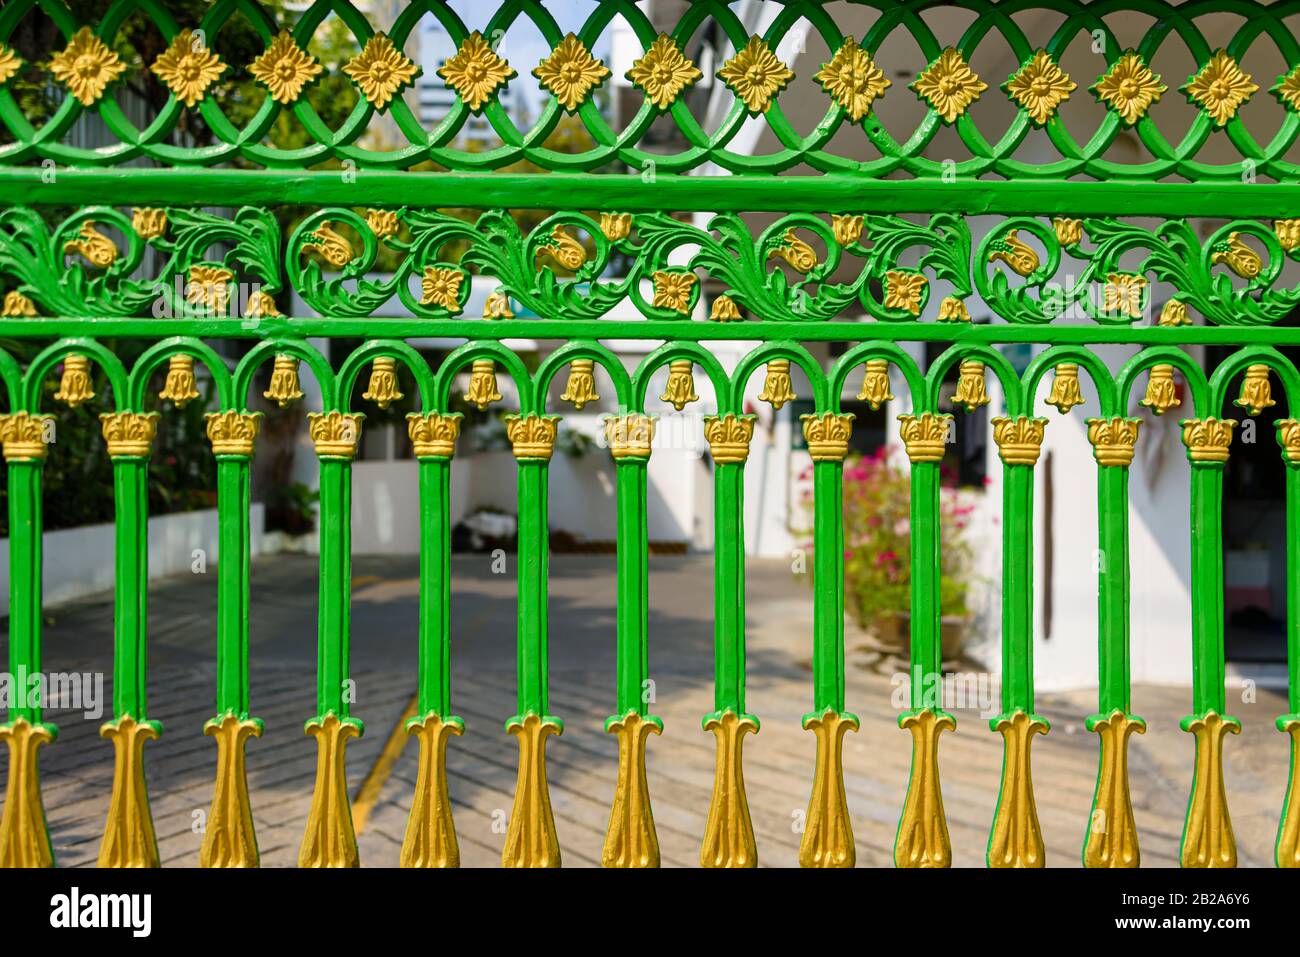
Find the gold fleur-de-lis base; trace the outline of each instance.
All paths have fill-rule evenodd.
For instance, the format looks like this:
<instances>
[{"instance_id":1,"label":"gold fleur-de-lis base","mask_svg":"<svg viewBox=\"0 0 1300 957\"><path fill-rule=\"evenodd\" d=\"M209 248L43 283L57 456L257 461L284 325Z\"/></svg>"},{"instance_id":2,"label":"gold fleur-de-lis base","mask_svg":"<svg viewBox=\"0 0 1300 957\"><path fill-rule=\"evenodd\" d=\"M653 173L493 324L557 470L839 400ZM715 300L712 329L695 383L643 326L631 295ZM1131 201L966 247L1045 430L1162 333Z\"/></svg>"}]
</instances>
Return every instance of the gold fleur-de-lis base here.
<instances>
[{"instance_id":1,"label":"gold fleur-de-lis base","mask_svg":"<svg viewBox=\"0 0 1300 957\"><path fill-rule=\"evenodd\" d=\"M1291 759L1288 790L1275 848L1275 863L1278 868L1300 868L1300 716L1287 715L1277 721L1277 729L1291 736Z\"/></svg>"},{"instance_id":2,"label":"gold fleur-de-lis base","mask_svg":"<svg viewBox=\"0 0 1300 957\"><path fill-rule=\"evenodd\" d=\"M816 757L813 787L800 846L799 861L801 868L852 868L856 861L855 843L844 789L842 747L844 735L850 730L857 731L860 725L858 718L850 713L840 713L828 709L820 714L806 715L803 720L803 729L812 731L816 737Z\"/></svg>"},{"instance_id":3,"label":"gold fleur-de-lis base","mask_svg":"<svg viewBox=\"0 0 1300 957\"><path fill-rule=\"evenodd\" d=\"M342 868L359 866L359 856L348 795L345 762L345 750L347 739L361 736L362 728L354 718L342 719L332 711L307 723L306 733L316 737L318 749L316 775L312 802L297 865L303 868Z\"/></svg>"},{"instance_id":4,"label":"gold fleur-de-lis base","mask_svg":"<svg viewBox=\"0 0 1300 957\"><path fill-rule=\"evenodd\" d=\"M1031 776L1030 750L1033 734L1047 734L1050 725L1041 718L1017 709L1013 714L1002 716L993 728L1004 737L1004 760L1000 791L987 853L987 863L990 868L1045 867L1045 849L1037 814Z\"/></svg>"},{"instance_id":5,"label":"gold fleur-de-lis base","mask_svg":"<svg viewBox=\"0 0 1300 957\"><path fill-rule=\"evenodd\" d=\"M727 710L709 715L704 721L704 730L713 732L716 740L715 781L701 851L701 865L707 868L740 868L757 866L757 850L744 785L742 759L743 736L747 733L757 733L759 726L755 717Z\"/></svg>"},{"instance_id":6,"label":"gold fleur-de-lis base","mask_svg":"<svg viewBox=\"0 0 1300 957\"><path fill-rule=\"evenodd\" d=\"M417 783L399 860L400 866L406 868L455 868L460 866L459 846L453 820L446 771L446 748L451 737L463 735L464 725L460 718L450 716L446 721L433 711L420 718L415 718L407 724L407 733L417 737L419 742Z\"/></svg>"},{"instance_id":7,"label":"gold fleur-de-lis base","mask_svg":"<svg viewBox=\"0 0 1300 957\"><path fill-rule=\"evenodd\" d=\"M248 738L261 736L264 728L261 721L241 717L233 712L227 712L223 717L210 720L204 725L204 734L215 738L217 746L217 774L212 805L206 824L200 855L200 867L247 868L259 866L260 857L253 822L246 775L245 748Z\"/></svg>"},{"instance_id":8,"label":"gold fleur-de-lis base","mask_svg":"<svg viewBox=\"0 0 1300 957\"><path fill-rule=\"evenodd\" d=\"M651 868L660 867L660 852L653 816L645 764L646 743L650 734L662 734L662 721L656 717L647 716L631 711L620 718L610 718L606 723L606 732L617 735L619 753L617 784L601 857L602 867Z\"/></svg>"},{"instance_id":9,"label":"gold fleur-de-lis base","mask_svg":"<svg viewBox=\"0 0 1300 957\"><path fill-rule=\"evenodd\" d=\"M952 716L941 711L922 709L904 714L899 719L900 728L911 731L913 744L912 761L907 793L894 847L894 864L901 868L945 868L951 866L952 854L941 790L938 757L939 734L944 730L955 731L956 723Z\"/></svg>"},{"instance_id":10,"label":"gold fleur-de-lis base","mask_svg":"<svg viewBox=\"0 0 1300 957\"><path fill-rule=\"evenodd\" d=\"M156 721L137 721L129 714L103 725L100 730L101 737L111 740L114 747L114 774L111 801L97 864L102 868L135 868L158 867L160 862L150 808L143 764L143 748L146 741L158 738L161 729Z\"/></svg>"},{"instance_id":11,"label":"gold fleur-de-lis base","mask_svg":"<svg viewBox=\"0 0 1300 957\"><path fill-rule=\"evenodd\" d=\"M1223 742L1227 733L1240 733L1241 723L1235 718L1209 711L1202 715L1185 717L1180 724L1183 730L1195 735L1196 759L1192 794L1188 807L1181 845L1180 861L1183 868L1234 868L1237 862L1235 842L1228 809L1223 771Z\"/></svg>"},{"instance_id":12,"label":"gold fleur-de-lis base","mask_svg":"<svg viewBox=\"0 0 1300 957\"><path fill-rule=\"evenodd\" d=\"M516 736L519 744L518 776L502 859L502 866L516 868L558 868L561 863L561 854L549 797L545 766L545 740L548 735L562 733L563 725L557 718L544 717L531 712L524 716L512 718L507 724L507 732Z\"/></svg>"},{"instance_id":13,"label":"gold fleur-de-lis base","mask_svg":"<svg viewBox=\"0 0 1300 957\"><path fill-rule=\"evenodd\" d=\"M1137 868L1140 864L1139 842L1130 795L1127 758L1128 738L1135 733L1145 733L1146 727L1144 720L1117 709L1106 715L1093 715L1086 721L1087 729L1100 735L1099 771L1088 830L1083 851L1083 864L1090 868Z\"/></svg>"},{"instance_id":14,"label":"gold fleur-de-lis base","mask_svg":"<svg viewBox=\"0 0 1300 957\"><path fill-rule=\"evenodd\" d=\"M54 862L39 785L39 747L53 740L56 733L52 726L32 723L22 717L0 728L0 739L8 744L9 770L3 815L0 819L0 867L7 868L53 867Z\"/></svg>"}]
</instances>

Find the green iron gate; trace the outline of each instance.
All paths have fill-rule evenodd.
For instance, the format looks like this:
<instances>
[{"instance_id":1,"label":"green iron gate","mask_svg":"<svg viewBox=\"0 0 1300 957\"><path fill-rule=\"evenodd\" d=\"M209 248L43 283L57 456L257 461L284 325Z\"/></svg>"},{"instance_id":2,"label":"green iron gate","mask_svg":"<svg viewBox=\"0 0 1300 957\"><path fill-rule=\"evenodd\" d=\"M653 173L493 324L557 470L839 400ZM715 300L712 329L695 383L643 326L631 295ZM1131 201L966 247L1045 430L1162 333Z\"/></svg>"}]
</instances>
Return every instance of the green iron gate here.
<instances>
[{"instance_id":1,"label":"green iron gate","mask_svg":"<svg viewBox=\"0 0 1300 957\"><path fill-rule=\"evenodd\" d=\"M309 425L320 468L320 570L315 793L299 860L304 867L358 863L344 772L344 744L363 730L341 690L349 674L350 485L364 415L349 406L355 382L369 368L368 401L393 401L399 362L416 381L422 411L408 417L420 487L421 590L418 653L419 778L401 860L412 867L459 863L443 758L464 724L453 714L449 676L449 485L461 418L448 410L455 376L472 371L467 399L483 408L499 398L497 374L513 379L520 408L506 420L519 471L518 708L505 727L519 742L519 773L502 863L557 866L561 857L546 790L544 744L563 727L547 703L548 469L560 417L545 405L552 379L568 366L571 400L591 394L593 362L611 378L620 412L605 423L618 479L617 680L606 730L619 736L618 782L602 860L611 867L658 864L644 748L663 725L641 699L648 666L647 469L656 421L644 411L651 375L669 365L667 400L682 409L703 373L717 397L704 429L716 467L715 709L703 719L717 741L716 776L701 857L706 866L753 866L757 854L742 780L742 736L759 730L745 703L743 472L755 423L742 401L749 378L764 364L774 405L789 397L791 362L808 377L816 409L802 423L815 468L814 706L803 722L818 744L801 863L819 867L855 863L840 762L843 734L858 728L844 695L842 472L854 419L839 406L848 378L864 374L861 397L877 408L905 383L900 433L911 463L911 650L916 675L939 674L939 464L952 417L939 411L940 384L960 362L959 401L981 405L988 371L999 380L1007 408L992 424L1003 465L1002 696L1003 782L987 850L990 867L1044 864L1030 774L1030 741L1049 727L1034 711L1031 566L1034 471L1048 419L1037 415L1040 383L1053 373L1049 402L1064 414L1090 389L1102 411L1086 424L1097 462L1099 575L1099 770L1094 803L1110 826L1086 831L1086 866L1136 867L1140 856L1127 783L1126 741L1145 724L1131 710L1129 680L1128 472L1138 437L1137 390L1156 414L1180 404L1191 473L1194 695L1183 729L1196 737L1196 764L1180 854L1187 867L1235 864L1222 767L1223 739L1241 725L1226 713L1221 505L1234 422L1223 415L1230 385L1245 372L1240 404L1253 412L1272 404L1271 381L1300 398L1300 375L1276 347L1300 344L1290 316L1300 293L1280 280L1287 261L1300 262L1298 3L1035 0L834 4L787 0L754 37L738 3L698 0L665 26L628 0L601 1L571 34L537 0L504 0L477 31L441 0L412 1L379 33L358 2L316 0L289 23L252 0L220 0L185 23L157 0L106 1L85 24L63 0L9 0L0 11L0 338L37 344L27 364L0 350L11 555L10 672L41 670L42 471L52 448L41 386L61 368L60 402L89 399L94 364L116 410L101 416L116 500L114 719L100 733L114 744L115 776L100 865L157 864L142 745L162 732L146 703L146 467L165 407L195 398L195 360L207 367L220 403L206 425L217 462L220 542L216 709L217 779L201 864L257 865L243 750L263 726L248 710L249 474L261 417L247 408L256 372L273 362L269 399L295 401L301 362L324 396ZM938 733L956 727L920 681L900 721L915 743L894 858L899 866L946 866L951 857L939 782ZM52 864L38 779L38 749L57 735L38 707L14 707L1 731L11 751L0 859L7 866ZM444 120L427 130L402 96L419 71L402 51L423 16L433 15L459 49L436 73L455 98ZM1276 864L1300 867L1300 606L1288 591L1289 711L1276 725L1291 736L1293 771L1278 830ZM826 114L805 136L781 106L793 72L776 53L797 30L819 37L831 55L813 69ZM611 126L593 98L614 81L594 50L617 17L641 46L626 79L635 107L621 129ZM525 70L551 95L530 129L518 129L497 98ZM340 72L358 91L356 106L336 129L322 121L307 94ZM1290 515L1300 504L1300 420L1284 419L1276 432ZM171 92L155 115L135 116L115 93L137 70ZM507 63L495 41L526 22L552 49L542 63ZM211 91L232 69L266 91L235 123ZM358 53L342 65L321 64L310 45L327 18L352 32ZM716 130L704 130L685 98L705 81L724 86L733 103ZM145 20L166 42L149 60L132 64L123 26ZM534 373L501 340L520 337L565 341ZM226 62L220 36L240 16L261 45L242 62ZM970 64L989 43L1005 44L1018 68L1009 76L979 76ZM598 339L663 341L631 374ZM1283 117L1270 139L1245 125L1240 109L1274 99ZM1195 113L1181 139L1155 122L1160 102L1184 98ZM465 341L434 369L405 340L429 335ZM747 122L761 122L778 147L760 156L729 148ZM761 341L729 376L707 346L724 339ZM307 341L311 336L364 339L337 370ZM877 112L898 97L919 104L915 128L890 129ZM691 59L705 31L730 53L711 78ZM1000 136L977 124L973 104L1001 99L1011 116ZM70 135L83 113L97 114L112 142L92 149ZM492 126L501 145L467 150L457 136L473 116ZM1170 45L1190 53L1191 76L1160 76L1152 62ZM463 314L474 275L498 284L482 319ZM575 153L548 145L562 120L581 124L591 145ZM36 16L57 27L58 44L34 53L21 44ZM1086 98L1097 107L1092 129L1066 128L1060 106ZM1104 342L1144 347L1115 373L1089 347ZM1212 344L1237 349L1209 374L1181 347ZM997 347L1012 342L1046 345L1020 374ZM900 43L918 51L907 78L876 63ZM924 370L898 343L954 343ZM1062 65L1079 44L1093 45L1096 70L1071 77ZM23 113L20 80L54 98L38 119ZM223 338L256 342L233 367L209 344ZM650 127L667 122L681 148L651 151ZM827 370L804 345L851 343ZM274 212L289 205L311 210L286 236ZM148 342L130 369L106 343ZM1291 575L1300 559L1300 522L1286 528ZM966 300L982 302L1001 322L972 324ZM324 319L282 315L292 293ZM296 146L276 145L276 123L305 131ZM1261 49L1286 69L1247 73ZM845 137L858 138L875 158L844 156ZM383 116L396 144L364 139ZM186 132L197 115L212 135L196 146ZM1175 295L1152 317L1152 282ZM641 319L601 318L628 299ZM373 277L380 252L398 262L390 276ZM743 214L776 215L757 235ZM409 318L374 315L396 298ZM529 229L510 214L546 210ZM713 212L705 228L675 214Z\"/></svg>"}]
</instances>

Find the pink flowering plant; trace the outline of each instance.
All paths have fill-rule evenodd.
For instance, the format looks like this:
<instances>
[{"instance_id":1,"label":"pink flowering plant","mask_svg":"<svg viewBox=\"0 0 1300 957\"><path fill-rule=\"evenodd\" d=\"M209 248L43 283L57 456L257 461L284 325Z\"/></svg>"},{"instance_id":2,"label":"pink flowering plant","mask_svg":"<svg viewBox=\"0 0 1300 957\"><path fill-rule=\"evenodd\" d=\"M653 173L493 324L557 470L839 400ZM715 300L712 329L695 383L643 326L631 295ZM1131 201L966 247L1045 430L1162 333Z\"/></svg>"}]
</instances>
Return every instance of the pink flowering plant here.
<instances>
[{"instance_id":1,"label":"pink flowering plant","mask_svg":"<svg viewBox=\"0 0 1300 957\"><path fill-rule=\"evenodd\" d=\"M891 633L900 617L910 610L910 478L906 469L894 463L888 445L872 455L846 460L843 476L843 507L845 595L846 609L861 628L879 635ZM966 618L973 555L963 536L974 507L961 501L957 488L943 486L940 495L940 604L942 617ZM814 497L810 482L802 494L801 506L808 526L796 532L811 538ZM811 551L811 540L804 544Z\"/></svg>"}]
</instances>

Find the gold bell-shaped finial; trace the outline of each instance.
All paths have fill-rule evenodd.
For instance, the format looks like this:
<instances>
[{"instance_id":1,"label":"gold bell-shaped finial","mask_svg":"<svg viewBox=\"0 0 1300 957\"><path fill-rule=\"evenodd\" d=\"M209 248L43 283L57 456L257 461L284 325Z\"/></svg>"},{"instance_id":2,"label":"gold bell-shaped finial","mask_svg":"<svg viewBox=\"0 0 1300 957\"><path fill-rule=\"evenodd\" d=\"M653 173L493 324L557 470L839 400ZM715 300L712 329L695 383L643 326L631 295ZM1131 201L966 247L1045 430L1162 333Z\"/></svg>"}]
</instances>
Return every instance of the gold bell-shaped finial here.
<instances>
[{"instance_id":1,"label":"gold bell-shaped finial","mask_svg":"<svg viewBox=\"0 0 1300 957\"><path fill-rule=\"evenodd\" d=\"M873 411L877 411L885 402L895 399L890 390L890 385L888 373L889 363L887 359L872 359L867 361L864 380L861 392L857 396L858 400L868 402Z\"/></svg>"},{"instance_id":2,"label":"gold bell-shaped finial","mask_svg":"<svg viewBox=\"0 0 1300 957\"><path fill-rule=\"evenodd\" d=\"M270 385L263 394L266 399L276 402L280 408L285 408L292 403L303 398L298 375L299 364L297 359L287 354L275 355Z\"/></svg>"},{"instance_id":3,"label":"gold bell-shaped finial","mask_svg":"<svg viewBox=\"0 0 1300 957\"><path fill-rule=\"evenodd\" d=\"M187 354L178 354L170 357L164 388L157 396L160 400L173 402L177 408L182 408L190 401L201 396L196 387L193 357Z\"/></svg>"},{"instance_id":4,"label":"gold bell-shaped finial","mask_svg":"<svg viewBox=\"0 0 1300 957\"><path fill-rule=\"evenodd\" d=\"M776 411L782 408L784 404L797 398L793 390L790 375L790 359L775 359L767 362L765 383L763 389L758 396L760 400L769 402Z\"/></svg>"},{"instance_id":5,"label":"gold bell-shaped finial","mask_svg":"<svg viewBox=\"0 0 1300 957\"><path fill-rule=\"evenodd\" d=\"M84 355L70 355L65 358L59 389L55 394L54 398L67 404L71 408L75 408L96 396L91 386L89 359Z\"/></svg>"},{"instance_id":6,"label":"gold bell-shaped finial","mask_svg":"<svg viewBox=\"0 0 1300 957\"><path fill-rule=\"evenodd\" d=\"M465 401L476 406L481 410L485 410L491 403L502 400L503 396L497 389L494 360L474 360L471 367L471 375L468 390L464 395Z\"/></svg>"},{"instance_id":7,"label":"gold bell-shaped finial","mask_svg":"<svg viewBox=\"0 0 1300 957\"><path fill-rule=\"evenodd\" d=\"M1079 366L1074 363L1061 363L1055 367L1053 383L1046 403L1055 406L1061 414L1068 414L1073 407L1083 403L1079 379Z\"/></svg>"},{"instance_id":8,"label":"gold bell-shaped finial","mask_svg":"<svg viewBox=\"0 0 1300 957\"><path fill-rule=\"evenodd\" d=\"M403 396L398 387L396 358L388 356L375 357L372 365L368 388L362 398L376 403L380 409L386 409L392 402L400 400Z\"/></svg>"},{"instance_id":9,"label":"gold bell-shaped finial","mask_svg":"<svg viewBox=\"0 0 1300 957\"><path fill-rule=\"evenodd\" d=\"M1260 414L1263 410L1276 404L1271 395L1269 368L1266 364L1253 364L1248 367L1242 384L1239 398L1233 403L1237 406L1246 409L1251 416Z\"/></svg>"},{"instance_id":10,"label":"gold bell-shaped finial","mask_svg":"<svg viewBox=\"0 0 1300 957\"><path fill-rule=\"evenodd\" d=\"M743 318L736 303L730 296L723 294L714 299L711 307L710 320L720 322L737 321Z\"/></svg>"},{"instance_id":11,"label":"gold bell-shaped finial","mask_svg":"<svg viewBox=\"0 0 1300 957\"><path fill-rule=\"evenodd\" d=\"M671 361L669 368L669 375L665 391L660 397L661 401L670 403L679 412L683 410L686 404L697 401L699 397L694 391L693 370L693 364L690 359Z\"/></svg>"},{"instance_id":12,"label":"gold bell-shaped finial","mask_svg":"<svg viewBox=\"0 0 1300 957\"><path fill-rule=\"evenodd\" d=\"M571 362L565 391L561 396L562 400L572 403L577 410L581 410L586 404L597 401L601 397L595 392L594 375L594 359L576 359Z\"/></svg>"},{"instance_id":13,"label":"gold bell-shaped finial","mask_svg":"<svg viewBox=\"0 0 1300 957\"><path fill-rule=\"evenodd\" d=\"M968 413L990 402L985 383L985 364L977 360L963 360L959 368L959 379L956 391L953 397L953 403L964 406Z\"/></svg>"},{"instance_id":14,"label":"gold bell-shaped finial","mask_svg":"<svg viewBox=\"0 0 1300 957\"><path fill-rule=\"evenodd\" d=\"M1141 400L1140 405L1147 407L1156 415L1161 415L1169 409L1180 404L1174 379L1174 366L1166 364L1152 366L1149 372L1145 397Z\"/></svg>"}]
</instances>

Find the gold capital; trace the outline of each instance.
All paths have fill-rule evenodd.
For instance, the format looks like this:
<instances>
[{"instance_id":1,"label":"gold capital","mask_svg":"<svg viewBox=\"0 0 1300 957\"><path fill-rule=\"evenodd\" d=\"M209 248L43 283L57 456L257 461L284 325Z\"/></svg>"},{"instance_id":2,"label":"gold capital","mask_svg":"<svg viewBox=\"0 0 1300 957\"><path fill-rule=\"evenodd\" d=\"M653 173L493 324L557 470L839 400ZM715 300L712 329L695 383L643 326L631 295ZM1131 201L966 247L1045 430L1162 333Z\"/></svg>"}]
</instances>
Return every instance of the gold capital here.
<instances>
[{"instance_id":1,"label":"gold capital","mask_svg":"<svg viewBox=\"0 0 1300 957\"><path fill-rule=\"evenodd\" d=\"M549 461L552 456L560 417L554 416L531 414L526 416L516 415L508 415L504 417L508 436L516 459L521 461L532 460Z\"/></svg>"},{"instance_id":2,"label":"gold capital","mask_svg":"<svg viewBox=\"0 0 1300 957\"><path fill-rule=\"evenodd\" d=\"M416 788L400 855L400 866L407 868L455 868L460 866L459 848L453 820L446 771L446 749L450 737L463 734L463 724L457 717L445 720L433 712L407 723L407 732L419 738L419 754Z\"/></svg>"},{"instance_id":3,"label":"gold capital","mask_svg":"<svg viewBox=\"0 0 1300 957\"><path fill-rule=\"evenodd\" d=\"M1232 868L1237 864L1235 840L1228 810L1223 770L1223 743L1227 733L1240 733L1241 727L1237 719L1209 711L1203 715L1186 718L1181 722L1182 729L1194 735L1196 746L1196 760L1191 798L1188 805L1181 847L1181 867Z\"/></svg>"},{"instance_id":4,"label":"gold capital","mask_svg":"<svg viewBox=\"0 0 1300 957\"><path fill-rule=\"evenodd\" d=\"M903 414L897 417L900 424L900 434L911 463L937 463L942 461L953 421L953 415L926 412L919 415Z\"/></svg>"},{"instance_id":5,"label":"gold capital","mask_svg":"<svg viewBox=\"0 0 1300 957\"><path fill-rule=\"evenodd\" d=\"M144 457L149 456L152 442L156 435L160 416L158 412L146 413L124 411L115 413L105 413L100 415L102 429L110 458L127 457Z\"/></svg>"},{"instance_id":6,"label":"gold capital","mask_svg":"<svg viewBox=\"0 0 1300 957\"><path fill-rule=\"evenodd\" d=\"M704 420L705 437L709 444L712 455L716 464L743 464L747 459L756 420L754 415L737 415L729 413L721 416L706 416Z\"/></svg>"},{"instance_id":7,"label":"gold capital","mask_svg":"<svg viewBox=\"0 0 1300 957\"><path fill-rule=\"evenodd\" d=\"M550 800L545 767L545 742L548 735L562 733L562 727L556 719L546 719L532 712L513 719L507 724L507 732L517 737L519 748L518 773L512 809L502 856L502 866L512 868L558 868L562 861Z\"/></svg>"},{"instance_id":8,"label":"gold capital","mask_svg":"<svg viewBox=\"0 0 1300 957\"><path fill-rule=\"evenodd\" d=\"M660 866L660 852L654 824L645 765L646 743L650 734L662 734L662 723L656 718L643 716L635 711L630 711L621 718L606 722L606 731L617 736L619 747L619 760L617 784L602 854L603 867L651 868Z\"/></svg>"},{"instance_id":9,"label":"gold capital","mask_svg":"<svg viewBox=\"0 0 1300 957\"><path fill-rule=\"evenodd\" d=\"M462 417L461 413L440 413L434 412L425 414L411 413L407 415L408 434L412 442L416 458L453 457L455 450L455 446L461 427Z\"/></svg>"},{"instance_id":10,"label":"gold capital","mask_svg":"<svg viewBox=\"0 0 1300 957\"><path fill-rule=\"evenodd\" d=\"M1013 419L1005 417L997 417L992 420L995 441L999 447L999 452L1003 462L1008 465L1035 465L1039 457L1047 419L1019 416Z\"/></svg>"},{"instance_id":11,"label":"gold capital","mask_svg":"<svg viewBox=\"0 0 1300 957\"><path fill-rule=\"evenodd\" d=\"M33 415L26 412L15 412L8 415L0 415L0 443L3 443L3 454L6 461L17 461L22 460L43 461L48 455L48 446L46 440L46 432L53 429L54 417L43 415Z\"/></svg>"},{"instance_id":12,"label":"gold capital","mask_svg":"<svg viewBox=\"0 0 1300 957\"><path fill-rule=\"evenodd\" d=\"M856 862L856 852L851 822L844 789L842 747L844 735L859 728L859 721L855 715L828 710L821 714L804 716L804 729L813 731L816 737L816 755L813 785L799 855L800 867L851 868Z\"/></svg>"},{"instance_id":13,"label":"gold capital","mask_svg":"<svg viewBox=\"0 0 1300 957\"><path fill-rule=\"evenodd\" d=\"M308 414L309 422L309 433L317 455L321 457L338 457L350 459L354 458L357 451L364 414L358 413L346 414L336 410L326 412Z\"/></svg>"},{"instance_id":14,"label":"gold capital","mask_svg":"<svg viewBox=\"0 0 1300 957\"><path fill-rule=\"evenodd\" d=\"M1235 420L1209 417L1203 419L1188 419L1181 422L1183 430L1182 437L1187 450L1188 457L1191 462L1227 462L1229 455L1229 451L1234 429L1237 424Z\"/></svg>"},{"instance_id":15,"label":"gold capital","mask_svg":"<svg viewBox=\"0 0 1300 957\"><path fill-rule=\"evenodd\" d=\"M1094 448L1094 455L1099 465L1125 467L1132 463L1141 420L1137 418L1113 417L1115 418L1090 418L1086 420L1088 427L1088 439Z\"/></svg>"},{"instance_id":16,"label":"gold capital","mask_svg":"<svg viewBox=\"0 0 1300 957\"><path fill-rule=\"evenodd\" d=\"M263 413L242 413L232 410L218 413L209 413L205 416L207 436L211 444L215 455L250 456L254 453L255 441L259 433Z\"/></svg>"},{"instance_id":17,"label":"gold capital","mask_svg":"<svg viewBox=\"0 0 1300 957\"><path fill-rule=\"evenodd\" d=\"M262 722L241 717L233 712L227 712L222 718L209 720L204 727L204 734L215 738L218 750L216 780L211 808L206 825L200 855L200 867L259 867L260 857L254 829L246 775L245 746L249 737L260 737L263 731Z\"/></svg>"},{"instance_id":18,"label":"gold capital","mask_svg":"<svg viewBox=\"0 0 1300 957\"><path fill-rule=\"evenodd\" d=\"M757 866L757 850L745 791L742 762L743 736L747 733L758 733L758 722L752 717L727 710L707 717L704 730L713 732L716 740L715 779L701 852L701 865L707 868L751 868Z\"/></svg>"},{"instance_id":19,"label":"gold capital","mask_svg":"<svg viewBox=\"0 0 1300 957\"><path fill-rule=\"evenodd\" d=\"M607 441L612 457L616 460L627 458L647 459L651 456L653 438L655 433L656 421L654 417L639 413L605 417L604 424Z\"/></svg>"},{"instance_id":20,"label":"gold capital","mask_svg":"<svg viewBox=\"0 0 1300 957\"><path fill-rule=\"evenodd\" d=\"M809 452L814 462L842 462L848 453L848 445L852 432L852 425L855 417L852 413L838 414L828 412L820 415L806 414L801 416L803 431Z\"/></svg>"}]
</instances>

